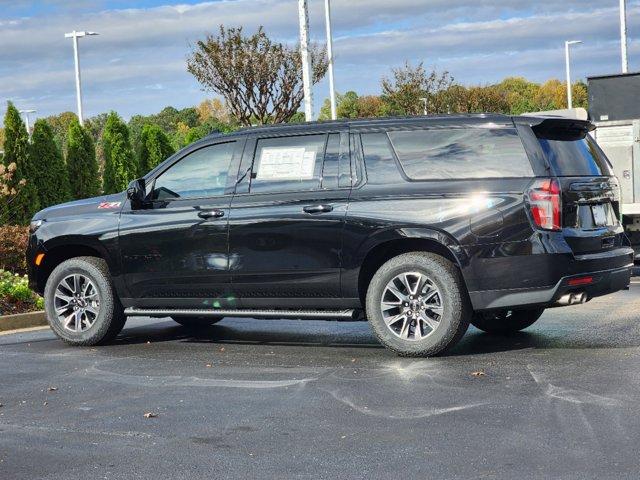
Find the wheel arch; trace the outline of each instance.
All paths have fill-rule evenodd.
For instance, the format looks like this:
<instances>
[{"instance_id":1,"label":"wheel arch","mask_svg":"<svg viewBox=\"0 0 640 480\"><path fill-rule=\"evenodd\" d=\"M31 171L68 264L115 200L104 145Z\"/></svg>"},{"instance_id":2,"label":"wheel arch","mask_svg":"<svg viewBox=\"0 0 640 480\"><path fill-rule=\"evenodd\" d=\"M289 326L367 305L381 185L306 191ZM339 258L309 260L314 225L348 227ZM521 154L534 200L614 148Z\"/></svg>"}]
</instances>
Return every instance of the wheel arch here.
<instances>
[{"instance_id":1,"label":"wheel arch","mask_svg":"<svg viewBox=\"0 0 640 480\"><path fill-rule=\"evenodd\" d=\"M63 262L72 258L88 256L104 259L112 275L117 269L111 256L103 245L98 242L93 242L85 238L70 237L64 239L60 238L54 239L44 244L41 250L44 255L42 262L37 268L36 273L36 280L37 292L43 294L47 280L54 269Z\"/></svg>"},{"instance_id":2,"label":"wheel arch","mask_svg":"<svg viewBox=\"0 0 640 480\"><path fill-rule=\"evenodd\" d=\"M468 261L465 251L454 238L445 232L437 230L412 228L394 230L382 232L369 240L360 251L357 283L358 295L363 305L370 280L378 269L388 260L398 255L414 251L430 252L440 255L452 262L462 272Z\"/></svg>"}]
</instances>

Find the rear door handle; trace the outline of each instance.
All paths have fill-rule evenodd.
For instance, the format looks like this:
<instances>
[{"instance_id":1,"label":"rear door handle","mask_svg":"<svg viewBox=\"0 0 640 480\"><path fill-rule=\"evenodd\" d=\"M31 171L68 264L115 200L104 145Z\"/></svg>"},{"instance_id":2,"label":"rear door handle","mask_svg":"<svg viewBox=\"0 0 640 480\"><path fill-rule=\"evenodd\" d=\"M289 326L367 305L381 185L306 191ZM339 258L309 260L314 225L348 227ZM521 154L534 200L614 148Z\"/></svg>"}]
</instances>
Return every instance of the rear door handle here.
<instances>
[{"instance_id":1,"label":"rear door handle","mask_svg":"<svg viewBox=\"0 0 640 480\"><path fill-rule=\"evenodd\" d=\"M198 214L199 217L204 219L215 218L220 218L224 216L224 211L219 209L215 209L213 210L209 210L199 211Z\"/></svg>"},{"instance_id":2,"label":"rear door handle","mask_svg":"<svg viewBox=\"0 0 640 480\"><path fill-rule=\"evenodd\" d=\"M332 205L327 205L321 204L319 205L315 205L307 206L303 208L304 212L313 214L314 213L321 213L330 212L334 209Z\"/></svg>"}]
</instances>

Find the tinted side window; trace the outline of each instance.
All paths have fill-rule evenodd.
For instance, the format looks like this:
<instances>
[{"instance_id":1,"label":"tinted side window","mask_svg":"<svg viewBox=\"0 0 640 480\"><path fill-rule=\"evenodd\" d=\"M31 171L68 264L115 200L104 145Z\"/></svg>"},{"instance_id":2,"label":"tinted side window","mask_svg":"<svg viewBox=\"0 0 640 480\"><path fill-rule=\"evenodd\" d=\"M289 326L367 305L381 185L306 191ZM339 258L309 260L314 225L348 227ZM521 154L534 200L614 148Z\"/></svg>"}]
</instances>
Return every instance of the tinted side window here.
<instances>
[{"instance_id":1,"label":"tinted side window","mask_svg":"<svg viewBox=\"0 0 640 480\"><path fill-rule=\"evenodd\" d=\"M327 134L311 135L262 139L258 141L254 158L250 191L256 193L314 190L319 189L323 159Z\"/></svg>"},{"instance_id":2,"label":"tinted side window","mask_svg":"<svg viewBox=\"0 0 640 480\"><path fill-rule=\"evenodd\" d=\"M330 134L328 138L326 150L324 157L324 161L322 175L322 189L334 189L338 187L340 148L340 134Z\"/></svg>"},{"instance_id":3,"label":"tinted side window","mask_svg":"<svg viewBox=\"0 0 640 480\"><path fill-rule=\"evenodd\" d=\"M373 185L395 183L402 180L386 133L370 133L361 135L362 144L366 169L367 183Z\"/></svg>"},{"instance_id":4,"label":"tinted side window","mask_svg":"<svg viewBox=\"0 0 640 480\"><path fill-rule=\"evenodd\" d=\"M226 143L204 147L189 154L170 167L155 180L152 196L152 200L165 200L181 198L192 198L216 196L224 194L229 166L232 158L235 142Z\"/></svg>"},{"instance_id":5,"label":"tinted side window","mask_svg":"<svg viewBox=\"0 0 640 480\"><path fill-rule=\"evenodd\" d=\"M410 131L389 131L389 137L404 171L409 178L419 180L468 178L485 178L528 177L534 174L522 143L515 129L464 128L466 129L437 129Z\"/></svg>"}]
</instances>

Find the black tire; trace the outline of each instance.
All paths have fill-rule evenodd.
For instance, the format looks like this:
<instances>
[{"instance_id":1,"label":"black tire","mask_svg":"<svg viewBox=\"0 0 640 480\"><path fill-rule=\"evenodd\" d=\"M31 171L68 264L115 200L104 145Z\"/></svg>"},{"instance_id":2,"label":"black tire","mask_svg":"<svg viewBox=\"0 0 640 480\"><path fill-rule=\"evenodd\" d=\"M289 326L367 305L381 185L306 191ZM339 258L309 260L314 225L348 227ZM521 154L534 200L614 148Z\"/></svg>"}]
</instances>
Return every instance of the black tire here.
<instances>
[{"instance_id":1,"label":"black tire","mask_svg":"<svg viewBox=\"0 0 640 480\"><path fill-rule=\"evenodd\" d=\"M436 355L451 347L459 341L467 330L472 312L466 289L459 271L454 264L439 255L425 252L411 252L394 257L382 265L374 275L368 287L366 299L366 309L368 320L376 336L383 345L402 356L423 357ZM381 306L387 285L397 276L408 272L417 272L427 276L441 293L442 312L438 325L430 334L420 339L410 339L400 338L385 322Z\"/></svg>"},{"instance_id":2,"label":"black tire","mask_svg":"<svg viewBox=\"0 0 640 480\"><path fill-rule=\"evenodd\" d=\"M504 334L511 333L522 330L530 326L536 322L544 312L544 308L530 308L532 309L509 310L504 310L493 312L474 312L471 322L475 327L488 333L497 334Z\"/></svg>"},{"instance_id":3,"label":"black tire","mask_svg":"<svg viewBox=\"0 0 640 480\"><path fill-rule=\"evenodd\" d=\"M185 327L192 329L205 328L210 326L218 322L224 318L222 317L208 317L186 316L178 316L174 317L171 317L175 322Z\"/></svg>"},{"instance_id":4,"label":"black tire","mask_svg":"<svg viewBox=\"0 0 640 480\"><path fill-rule=\"evenodd\" d=\"M45 309L47 320L55 334L66 343L77 346L91 346L110 342L120 333L126 321L124 310L115 291L106 262L102 259L95 257L76 257L60 263L52 272L47 281L44 293ZM65 328L55 311L55 301L54 297L56 289L62 280L73 274L79 274L89 279L96 286L99 302L98 313L90 327L84 331L71 331Z\"/></svg>"}]
</instances>

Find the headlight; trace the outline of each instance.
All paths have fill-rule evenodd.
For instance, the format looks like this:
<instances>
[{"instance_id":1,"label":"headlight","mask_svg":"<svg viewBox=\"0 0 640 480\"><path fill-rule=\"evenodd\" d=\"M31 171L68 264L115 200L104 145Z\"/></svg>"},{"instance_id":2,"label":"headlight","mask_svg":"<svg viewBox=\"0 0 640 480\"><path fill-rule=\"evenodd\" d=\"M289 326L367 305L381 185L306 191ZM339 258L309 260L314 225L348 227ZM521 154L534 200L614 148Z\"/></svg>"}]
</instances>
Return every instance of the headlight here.
<instances>
[{"instance_id":1,"label":"headlight","mask_svg":"<svg viewBox=\"0 0 640 480\"><path fill-rule=\"evenodd\" d=\"M31 233L35 232L42 224L43 222L43 220L34 220L30 222L30 224L29 228Z\"/></svg>"}]
</instances>

